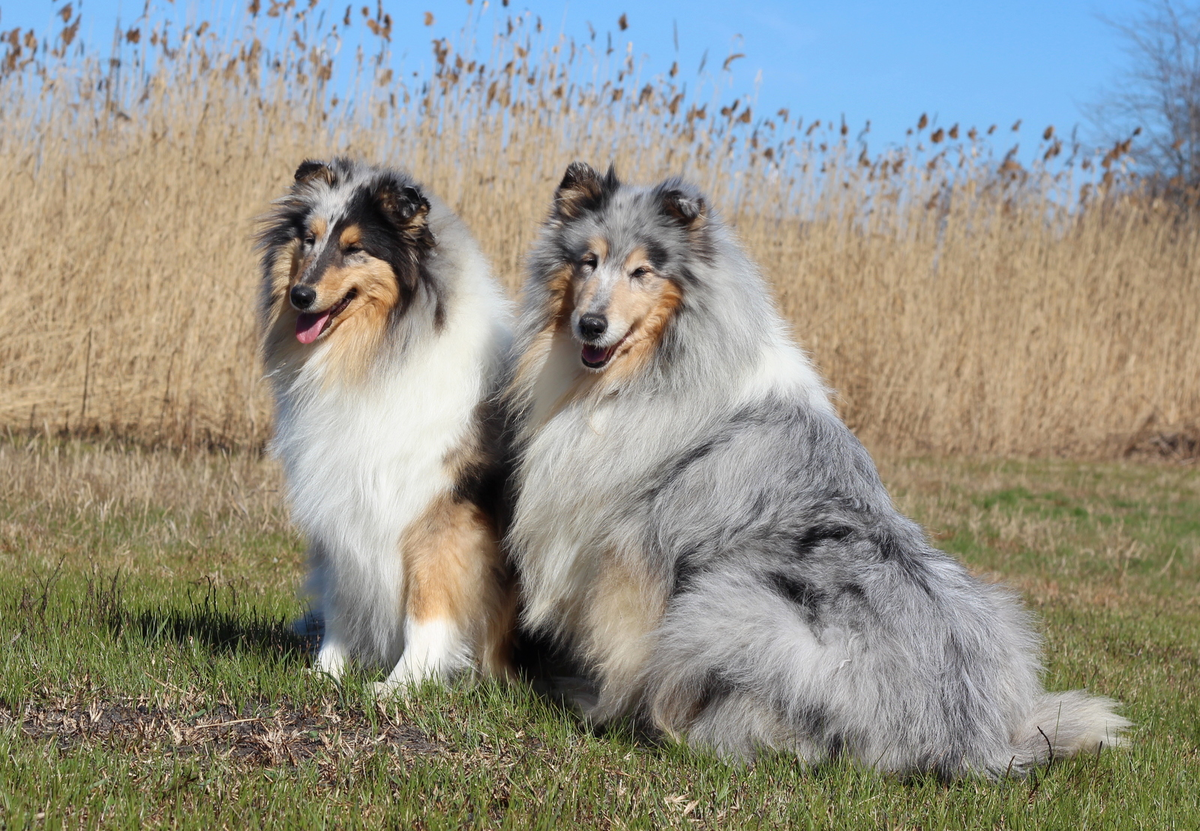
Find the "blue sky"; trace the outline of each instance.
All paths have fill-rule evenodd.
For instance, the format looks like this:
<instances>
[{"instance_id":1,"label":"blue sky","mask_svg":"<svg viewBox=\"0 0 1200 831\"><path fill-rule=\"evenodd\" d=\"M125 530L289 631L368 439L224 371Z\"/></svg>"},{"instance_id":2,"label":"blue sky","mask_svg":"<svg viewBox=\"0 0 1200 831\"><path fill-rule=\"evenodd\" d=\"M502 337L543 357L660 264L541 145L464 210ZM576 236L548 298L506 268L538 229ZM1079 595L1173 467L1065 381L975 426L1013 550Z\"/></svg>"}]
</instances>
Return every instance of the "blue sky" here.
<instances>
[{"instance_id":1,"label":"blue sky","mask_svg":"<svg viewBox=\"0 0 1200 831\"><path fill-rule=\"evenodd\" d=\"M786 107L807 121L845 118L855 135L870 118L872 150L902 141L923 112L943 127L1001 125L1002 145L1019 138L1023 150L1032 149L1048 124L1062 136L1084 120L1080 105L1097 98L1124 61L1119 38L1098 16L1120 19L1133 15L1139 5L1129 0L1053 0L982 3L891 2L754 0L750 2L700 0L647 2L511 0L508 9L491 0L482 11L483 34L506 15L529 9L550 30L586 40L589 21L603 39L610 30L618 47L631 40L650 74L664 71L678 59L682 78L693 77L706 51L708 71L715 71L731 52L745 53L723 78L730 99L740 93L757 93L760 113ZM469 14L480 15L484 0L383 4L394 20L393 50L410 69L429 64L429 40L458 34ZM131 23L142 10L143 0L83 0L83 37L105 49L118 18ZM0 1L0 28L32 27L40 33L58 30L50 21L65 0ZM208 21L236 21L245 2L190 3L176 0L174 5ZM340 18L347 0L325 0L321 5ZM1007 132L1016 119L1024 119L1019 137ZM618 32L617 19L626 14L630 28ZM425 11L434 13L434 26L423 25Z\"/></svg>"}]
</instances>

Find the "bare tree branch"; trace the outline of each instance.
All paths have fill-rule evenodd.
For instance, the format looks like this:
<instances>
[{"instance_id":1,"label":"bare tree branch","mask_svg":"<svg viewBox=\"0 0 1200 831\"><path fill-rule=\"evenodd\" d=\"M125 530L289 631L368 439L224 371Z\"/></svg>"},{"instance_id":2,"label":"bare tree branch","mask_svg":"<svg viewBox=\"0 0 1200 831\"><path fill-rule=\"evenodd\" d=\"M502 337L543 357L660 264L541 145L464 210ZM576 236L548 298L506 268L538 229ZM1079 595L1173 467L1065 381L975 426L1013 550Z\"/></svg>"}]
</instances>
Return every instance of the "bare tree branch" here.
<instances>
[{"instance_id":1,"label":"bare tree branch","mask_svg":"<svg viewBox=\"0 0 1200 831\"><path fill-rule=\"evenodd\" d=\"M1165 189L1178 190L1200 186L1200 3L1174 2L1167 0L1146 0L1138 14L1126 20L1101 19L1119 33L1130 64L1118 74L1100 100L1084 108L1084 113L1109 143L1119 142L1140 127L1143 131L1133 147L1133 155L1141 174Z\"/></svg>"}]
</instances>

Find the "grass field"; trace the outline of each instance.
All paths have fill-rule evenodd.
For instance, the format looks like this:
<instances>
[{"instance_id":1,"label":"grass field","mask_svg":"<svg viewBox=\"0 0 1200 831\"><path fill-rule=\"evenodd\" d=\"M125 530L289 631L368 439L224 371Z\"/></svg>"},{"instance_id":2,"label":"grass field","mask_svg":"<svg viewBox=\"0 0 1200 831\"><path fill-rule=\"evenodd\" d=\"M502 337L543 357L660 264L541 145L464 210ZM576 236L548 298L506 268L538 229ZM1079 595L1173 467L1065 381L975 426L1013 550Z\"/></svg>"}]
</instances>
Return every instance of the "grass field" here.
<instances>
[{"instance_id":1,"label":"grass field","mask_svg":"<svg viewBox=\"0 0 1200 831\"><path fill-rule=\"evenodd\" d=\"M643 77L633 49L550 37L535 20L483 3L459 42L437 41L424 75L396 74L370 56L334 63L342 26L369 27L383 56L391 20L383 12L280 0L232 28L166 23L176 5L151 2L104 56L80 47L78 9L60 3L61 32L0 31L0 316L14 323L0 342L0 733L0 827L348 827L1001 829L1200 828L1200 473L1195 466L1093 460L1153 456L1194 461L1200 448L1200 227L1194 213L1146 196L1120 173L1129 145L1092 152L1037 124L1022 134L917 120L908 146L871 149L846 126L724 98L725 75ZM784 314L839 394L839 412L884 459L883 472L903 509L926 524L937 544L1021 590L1044 623L1048 687L1080 687L1124 701L1135 726L1131 748L1056 765L1026 781L903 781L840 764L809 771L781 756L740 768L620 730L594 736L567 712L522 687L427 688L403 703L376 705L362 676L336 686L306 672L305 645L292 633L303 552L283 513L277 466L255 454L270 432L270 414L255 354L253 220L288 183L299 160L342 152L406 166L465 217L510 291L521 282L521 263L567 161L614 162L631 182L681 173L704 188L769 277ZM1042 161L1019 165L1008 147L1020 141ZM1005 456L1041 456L1041 461L972 461Z\"/></svg>"},{"instance_id":2,"label":"grass field","mask_svg":"<svg viewBox=\"0 0 1200 831\"><path fill-rule=\"evenodd\" d=\"M1066 462L890 461L881 468L902 509L925 523L937 544L1020 589L1044 622L1049 687L1082 687L1121 699L1136 725L1131 748L1056 765L1031 780L999 783L903 781L839 764L808 771L780 756L744 769L619 731L592 736L568 714L522 687L428 688L407 702L379 707L365 693L367 678L350 678L340 689L303 671L308 662L288 623L300 613L301 546L282 513L277 466L251 454L151 451L128 445L8 437L0 450L0 630L7 641L0 665L0 822L3 827L403 827L956 829L961 828L1196 828L1200 818L1200 474L1194 467Z\"/></svg>"}]
</instances>

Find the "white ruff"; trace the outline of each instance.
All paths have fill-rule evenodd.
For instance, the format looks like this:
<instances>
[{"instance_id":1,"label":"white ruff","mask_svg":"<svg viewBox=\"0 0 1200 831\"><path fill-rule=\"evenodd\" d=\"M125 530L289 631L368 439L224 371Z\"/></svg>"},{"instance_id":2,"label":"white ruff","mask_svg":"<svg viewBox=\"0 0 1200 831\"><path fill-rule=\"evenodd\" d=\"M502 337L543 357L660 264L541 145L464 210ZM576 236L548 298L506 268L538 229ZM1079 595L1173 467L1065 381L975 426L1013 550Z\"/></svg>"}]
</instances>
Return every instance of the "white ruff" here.
<instances>
[{"instance_id":1,"label":"white ruff","mask_svg":"<svg viewBox=\"0 0 1200 831\"><path fill-rule=\"evenodd\" d=\"M794 344L782 332L778 332L763 351L760 360L752 373L747 376L741 394L742 403L750 404L760 401L772 393L787 392L798 396L805 400L813 410L833 414L834 410L827 388L804 351Z\"/></svg>"},{"instance_id":2,"label":"white ruff","mask_svg":"<svg viewBox=\"0 0 1200 831\"><path fill-rule=\"evenodd\" d=\"M424 513L433 499L453 485L445 470L445 456L463 439L478 404L500 372L509 343L507 305L488 276L485 263L471 260L453 288L444 329L409 343L405 354L385 356L365 381L347 385L328 375L336 370L337 331L317 342L303 368L287 388L277 389L277 427L272 449L284 465L292 519L309 540L312 571L310 587L325 618L326 633L317 667L330 662L340 669L339 654L392 669L404 650L403 567L398 546L404 530ZM383 351L397 351L397 345L388 343Z\"/></svg>"},{"instance_id":3,"label":"white ruff","mask_svg":"<svg viewBox=\"0 0 1200 831\"><path fill-rule=\"evenodd\" d=\"M753 370L743 379L730 378L727 389L697 389L693 403L617 394L598 401L562 400L573 382L582 372L578 344L568 336L556 336L534 383L531 416L525 429L531 432L519 472L519 494L511 537L523 584L525 622L534 627L550 626L571 629L578 623L576 612L586 607L606 557L615 552L636 558L644 541L635 516L638 506L629 502L643 491L649 474L694 446L723 418L739 408L779 393L800 398L815 408L832 411L824 385L802 350L791 344L781 326L776 324Z\"/></svg>"}]
</instances>

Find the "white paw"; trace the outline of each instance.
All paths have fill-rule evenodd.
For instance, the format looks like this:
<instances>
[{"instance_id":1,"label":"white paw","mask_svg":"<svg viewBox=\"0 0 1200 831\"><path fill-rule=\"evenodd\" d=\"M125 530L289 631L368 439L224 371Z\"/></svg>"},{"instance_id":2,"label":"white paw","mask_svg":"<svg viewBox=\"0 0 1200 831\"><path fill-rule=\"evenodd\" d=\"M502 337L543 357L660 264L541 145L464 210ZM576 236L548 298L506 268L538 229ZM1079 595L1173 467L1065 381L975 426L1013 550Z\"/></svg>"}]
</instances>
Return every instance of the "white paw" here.
<instances>
[{"instance_id":1,"label":"white paw","mask_svg":"<svg viewBox=\"0 0 1200 831\"><path fill-rule=\"evenodd\" d=\"M428 678L447 679L470 666L469 647L465 644L457 627L449 621L436 619L417 623L409 619L405 627L405 650L400 660L387 679L388 683L416 686Z\"/></svg>"},{"instance_id":2,"label":"white paw","mask_svg":"<svg viewBox=\"0 0 1200 831\"><path fill-rule=\"evenodd\" d=\"M371 684L369 689L373 698L378 701L394 701L407 699L412 688L409 684L398 682L389 679Z\"/></svg>"},{"instance_id":3,"label":"white paw","mask_svg":"<svg viewBox=\"0 0 1200 831\"><path fill-rule=\"evenodd\" d=\"M327 656L323 650L316 659L312 668L315 673L322 673L336 680L340 679L344 671L346 662L342 656Z\"/></svg>"},{"instance_id":4,"label":"white paw","mask_svg":"<svg viewBox=\"0 0 1200 831\"><path fill-rule=\"evenodd\" d=\"M303 674L316 680L336 685L340 684L340 680L339 676L335 675L316 666L306 667L302 670Z\"/></svg>"}]
</instances>

